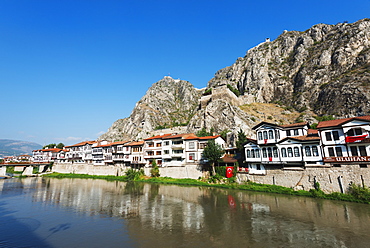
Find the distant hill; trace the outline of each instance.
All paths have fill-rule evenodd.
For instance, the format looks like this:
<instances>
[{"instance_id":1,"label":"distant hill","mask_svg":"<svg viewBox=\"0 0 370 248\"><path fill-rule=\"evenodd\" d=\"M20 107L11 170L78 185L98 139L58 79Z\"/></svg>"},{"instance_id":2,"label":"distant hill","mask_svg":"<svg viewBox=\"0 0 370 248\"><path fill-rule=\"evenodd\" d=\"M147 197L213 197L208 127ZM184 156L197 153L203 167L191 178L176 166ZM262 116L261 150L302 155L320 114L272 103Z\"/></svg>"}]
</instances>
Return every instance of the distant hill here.
<instances>
[{"instance_id":1,"label":"distant hill","mask_svg":"<svg viewBox=\"0 0 370 248\"><path fill-rule=\"evenodd\" d=\"M41 149L42 145L36 143L24 141L14 140L4 139L0 139L0 157L18 155L27 154L31 155L33 150Z\"/></svg>"}]
</instances>

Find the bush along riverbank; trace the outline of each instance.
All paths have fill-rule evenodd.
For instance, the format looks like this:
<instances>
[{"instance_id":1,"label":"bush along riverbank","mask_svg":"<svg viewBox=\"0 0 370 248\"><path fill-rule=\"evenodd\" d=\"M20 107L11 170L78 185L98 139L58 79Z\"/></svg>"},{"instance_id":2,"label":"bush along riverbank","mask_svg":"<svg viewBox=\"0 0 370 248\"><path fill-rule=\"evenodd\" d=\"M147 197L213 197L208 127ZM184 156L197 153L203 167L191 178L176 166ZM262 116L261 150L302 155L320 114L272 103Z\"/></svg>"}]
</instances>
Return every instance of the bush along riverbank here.
<instances>
[{"instance_id":1,"label":"bush along riverbank","mask_svg":"<svg viewBox=\"0 0 370 248\"><path fill-rule=\"evenodd\" d=\"M55 173L42 175L43 177L62 178L100 179L111 181L122 181L126 182L131 181L154 183L169 184L189 186L200 186L242 190L273 193L289 195L310 197L322 199L337 200L370 204L370 188L359 186L354 184L350 186L347 194L336 192L327 194L322 191L318 183L315 184L315 189L311 189L310 191L300 190L293 190L295 189L274 185L261 184L250 182L239 184L235 182L235 178L229 178L227 179L218 175L213 176L207 179L203 178L198 180L194 179L177 179L165 177L150 177L144 176L144 172L141 170L132 170L127 171L125 176L103 176L80 174L69 174Z\"/></svg>"}]
</instances>

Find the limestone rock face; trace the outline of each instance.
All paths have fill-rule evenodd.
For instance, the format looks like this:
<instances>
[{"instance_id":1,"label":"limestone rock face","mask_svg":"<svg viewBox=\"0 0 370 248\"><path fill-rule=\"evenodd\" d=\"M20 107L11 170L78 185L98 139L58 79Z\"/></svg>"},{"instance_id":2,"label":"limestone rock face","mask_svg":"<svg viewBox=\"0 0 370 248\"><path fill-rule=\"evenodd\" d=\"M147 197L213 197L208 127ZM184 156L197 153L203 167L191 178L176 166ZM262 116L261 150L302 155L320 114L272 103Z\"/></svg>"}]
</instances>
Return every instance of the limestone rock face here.
<instances>
[{"instance_id":1,"label":"limestone rock face","mask_svg":"<svg viewBox=\"0 0 370 248\"><path fill-rule=\"evenodd\" d=\"M208 87L212 88L222 85L229 84L238 89L244 97L255 102L280 102L301 111L308 109L313 111L317 114L327 114L339 116L348 116L369 114L370 86L369 78L370 74L370 19L364 19L352 24L342 23L335 25L318 24L303 32L294 31L288 32L286 31L275 40L271 42L267 41L249 50L244 58L240 58L232 65L217 72L214 78L209 81Z\"/></svg>"},{"instance_id":2,"label":"limestone rock face","mask_svg":"<svg viewBox=\"0 0 370 248\"><path fill-rule=\"evenodd\" d=\"M168 128L174 126L186 126L189 121L196 112L198 105L198 101L201 95L201 91L193 87L193 85L187 81L179 80L174 80L173 78L166 76L161 80L153 84L148 90L141 100L137 103L131 114L128 118L118 120L109 128L108 132L102 135L99 139L106 139L110 140L119 139L142 139L152 136L153 130L161 128Z\"/></svg>"},{"instance_id":3,"label":"limestone rock face","mask_svg":"<svg viewBox=\"0 0 370 248\"><path fill-rule=\"evenodd\" d=\"M190 133L195 132L203 128L208 130L213 129L217 133L227 130L231 133L234 138L238 131L241 130L249 136L253 135L252 134L251 128L253 125L253 121L251 121L250 117L239 108L226 101L221 99L210 101L205 108L199 109L190 122L188 126L187 132Z\"/></svg>"},{"instance_id":4,"label":"limestone rock face","mask_svg":"<svg viewBox=\"0 0 370 248\"><path fill-rule=\"evenodd\" d=\"M264 42L249 50L243 58L238 58L234 64L216 72L215 77L208 82L207 96L202 94L206 91L196 89L187 81L175 80L170 77L166 77L154 84L137 104L128 118L117 120L100 139L143 139L159 133L180 132L195 132L204 127L209 131L212 127L217 133L230 129L232 138L241 128L248 136L252 135L251 128L260 121L267 121L279 124L285 124L299 120L315 121L312 115L334 115L338 117L346 117L360 115L370 115L370 19L364 19L351 24L341 23L334 25L318 24L303 32L295 31L284 31L276 40ZM287 120L287 116L297 116L292 120ZM263 112L256 104L264 106ZM277 115L275 108L281 107ZM213 93L208 94L211 88ZM266 109L266 104L271 109Z\"/></svg>"}]
</instances>

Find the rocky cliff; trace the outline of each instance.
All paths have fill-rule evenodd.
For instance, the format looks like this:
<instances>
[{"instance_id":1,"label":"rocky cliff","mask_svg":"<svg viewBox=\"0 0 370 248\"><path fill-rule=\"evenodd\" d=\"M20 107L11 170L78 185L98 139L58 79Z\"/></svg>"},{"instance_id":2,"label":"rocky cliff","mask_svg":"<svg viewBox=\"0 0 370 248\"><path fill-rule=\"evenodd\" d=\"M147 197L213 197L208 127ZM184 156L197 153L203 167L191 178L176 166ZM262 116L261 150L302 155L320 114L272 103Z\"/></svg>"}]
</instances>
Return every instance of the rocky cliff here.
<instances>
[{"instance_id":1,"label":"rocky cliff","mask_svg":"<svg viewBox=\"0 0 370 248\"><path fill-rule=\"evenodd\" d=\"M205 90L195 89L189 82L166 77L153 85L136 105L130 117L116 121L108 131L99 139L139 139L151 136L156 132L174 132L174 128L178 127L175 132L194 132L204 127L208 130L212 128L217 132L228 130L234 134L240 129L251 135L251 127L261 121L267 121L279 124L285 124L299 120L315 121L312 115L334 115L338 117L343 117L370 114L369 108L370 104L370 20L364 19L352 24L342 23L335 25L318 24L303 32L295 31L285 31L274 41L268 40L249 50L243 58L238 58L234 64L217 72L214 78L208 82L207 90L208 94L204 94Z\"/></svg>"},{"instance_id":2,"label":"rocky cliff","mask_svg":"<svg viewBox=\"0 0 370 248\"><path fill-rule=\"evenodd\" d=\"M253 102L278 102L294 108L299 111L311 110L320 115L326 114L340 116L349 116L369 114L370 63L370 19L364 19L352 24L342 23L335 25L318 24L303 32L293 31L289 32L285 31L274 42L267 41L249 50L243 58L239 58L234 64L217 72L214 78L208 83L208 87L212 88L222 85L229 84L238 89L244 97Z\"/></svg>"},{"instance_id":3,"label":"rocky cliff","mask_svg":"<svg viewBox=\"0 0 370 248\"><path fill-rule=\"evenodd\" d=\"M196 89L189 81L177 80L167 76L161 80L153 84L148 90L141 100L135 106L131 114L128 118L118 120L109 128L108 132L102 135L99 139L106 139L110 140L119 139L140 139L150 137L154 130L182 126L186 127L190 120L196 112L198 107L198 99L200 98L202 90Z\"/></svg>"}]
</instances>

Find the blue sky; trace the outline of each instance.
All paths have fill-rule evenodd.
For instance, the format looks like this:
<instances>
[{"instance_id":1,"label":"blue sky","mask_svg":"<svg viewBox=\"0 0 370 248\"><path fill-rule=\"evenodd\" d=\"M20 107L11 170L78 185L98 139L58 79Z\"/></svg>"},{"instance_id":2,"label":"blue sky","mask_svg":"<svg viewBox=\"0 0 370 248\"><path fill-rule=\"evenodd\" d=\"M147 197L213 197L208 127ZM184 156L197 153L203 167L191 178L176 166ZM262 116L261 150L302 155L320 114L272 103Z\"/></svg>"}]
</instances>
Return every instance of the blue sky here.
<instances>
[{"instance_id":1,"label":"blue sky","mask_svg":"<svg viewBox=\"0 0 370 248\"><path fill-rule=\"evenodd\" d=\"M232 64L237 58L245 55L246 51L263 41L268 37L274 40L285 30L303 31L318 23L334 24L345 21L352 22L369 17L370 9L370 1L283 1L250 1L216 0L208 1L116 0L0 0L0 89L2 106L1 110L0 139L12 139L30 141L42 144L57 143L62 142L67 145L94 139L107 130L115 120L129 116L133 108L151 85L167 75L188 81L198 88L205 87L216 71Z\"/></svg>"}]
</instances>

